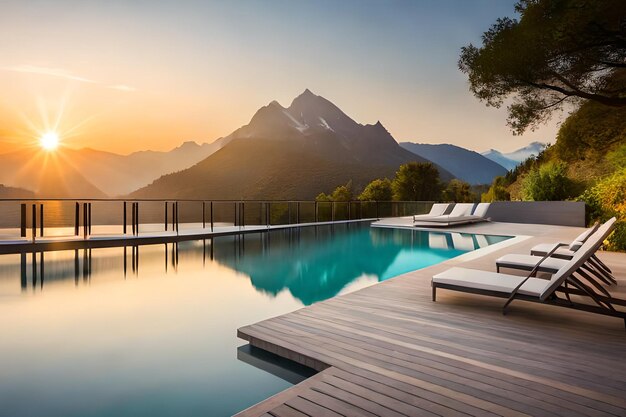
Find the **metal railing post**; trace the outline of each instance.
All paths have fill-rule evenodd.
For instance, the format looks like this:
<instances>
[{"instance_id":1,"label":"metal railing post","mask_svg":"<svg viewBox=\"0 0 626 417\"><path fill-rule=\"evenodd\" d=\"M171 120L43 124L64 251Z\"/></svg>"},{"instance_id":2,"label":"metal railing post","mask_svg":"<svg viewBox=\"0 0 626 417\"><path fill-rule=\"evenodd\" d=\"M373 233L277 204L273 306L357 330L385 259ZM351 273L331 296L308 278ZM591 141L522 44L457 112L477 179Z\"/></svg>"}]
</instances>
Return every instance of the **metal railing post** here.
<instances>
[{"instance_id":1,"label":"metal railing post","mask_svg":"<svg viewBox=\"0 0 626 417\"><path fill-rule=\"evenodd\" d=\"M240 224L240 228L243 227L245 228L245 202L242 201L240 204L241 204L240 215L241 219Z\"/></svg>"},{"instance_id":2,"label":"metal railing post","mask_svg":"<svg viewBox=\"0 0 626 417\"><path fill-rule=\"evenodd\" d=\"M136 202L135 205L136 214L135 218L136 224L136 234L138 237L139 233L139 202Z\"/></svg>"},{"instance_id":3,"label":"metal railing post","mask_svg":"<svg viewBox=\"0 0 626 417\"><path fill-rule=\"evenodd\" d=\"M205 229L206 227L206 216L205 203L203 200L202 205L202 228Z\"/></svg>"},{"instance_id":4,"label":"metal railing post","mask_svg":"<svg viewBox=\"0 0 626 417\"><path fill-rule=\"evenodd\" d=\"M135 204L133 201L131 204L131 223L132 235L135 236Z\"/></svg>"},{"instance_id":5,"label":"metal railing post","mask_svg":"<svg viewBox=\"0 0 626 417\"><path fill-rule=\"evenodd\" d=\"M377 201L375 202L376 206L376 217L379 221L380 220L379 209L379 202Z\"/></svg>"},{"instance_id":6,"label":"metal railing post","mask_svg":"<svg viewBox=\"0 0 626 417\"><path fill-rule=\"evenodd\" d=\"M127 202L125 201L123 201L123 234L126 235L127 231Z\"/></svg>"},{"instance_id":7,"label":"metal railing post","mask_svg":"<svg viewBox=\"0 0 626 417\"><path fill-rule=\"evenodd\" d=\"M36 236L36 228L37 224L36 217L36 204L32 204L32 225L31 223L32 231L32 239L34 243Z\"/></svg>"},{"instance_id":8,"label":"metal railing post","mask_svg":"<svg viewBox=\"0 0 626 417\"><path fill-rule=\"evenodd\" d=\"M87 239L88 224L87 215L87 203L83 203L83 235L84 239Z\"/></svg>"},{"instance_id":9,"label":"metal railing post","mask_svg":"<svg viewBox=\"0 0 626 417\"><path fill-rule=\"evenodd\" d=\"M176 229L177 235L179 232L179 203L177 200L176 205Z\"/></svg>"},{"instance_id":10,"label":"metal railing post","mask_svg":"<svg viewBox=\"0 0 626 417\"><path fill-rule=\"evenodd\" d=\"M27 213L26 215L27 209L27 205L24 203L21 204L20 213L21 213L20 218L20 232L21 230L20 236L22 237L26 237L27 222L26 219Z\"/></svg>"},{"instance_id":11,"label":"metal railing post","mask_svg":"<svg viewBox=\"0 0 626 417\"><path fill-rule=\"evenodd\" d=\"M213 203L211 200L210 205L210 221L211 231L212 233L214 229L214 225L213 208Z\"/></svg>"},{"instance_id":12,"label":"metal railing post","mask_svg":"<svg viewBox=\"0 0 626 417\"><path fill-rule=\"evenodd\" d=\"M165 231L168 231L168 203L169 202L165 201L164 208L164 223ZM166 251L167 253L167 250Z\"/></svg>"},{"instance_id":13,"label":"metal railing post","mask_svg":"<svg viewBox=\"0 0 626 417\"><path fill-rule=\"evenodd\" d=\"M92 231L92 202L88 203L88 234L91 235ZM43 211L43 205L42 207L42 213ZM42 235L43 233L43 227L42 229ZM43 218L42 216L42 220L43 222Z\"/></svg>"},{"instance_id":14,"label":"metal railing post","mask_svg":"<svg viewBox=\"0 0 626 417\"><path fill-rule=\"evenodd\" d=\"M296 223L299 224L300 224L300 201L298 201L296 207Z\"/></svg>"},{"instance_id":15,"label":"metal railing post","mask_svg":"<svg viewBox=\"0 0 626 417\"><path fill-rule=\"evenodd\" d=\"M348 204L348 220L351 220L351 203L350 201L346 204Z\"/></svg>"},{"instance_id":16,"label":"metal railing post","mask_svg":"<svg viewBox=\"0 0 626 417\"><path fill-rule=\"evenodd\" d=\"M42 202L40 205L40 236L43 237L44 233L44 206Z\"/></svg>"},{"instance_id":17,"label":"metal railing post","mask_svg":"<svg viewBox=\"0 0 626 417\"><path fill-rule=\"evenodd\" d=\"M75 236L78 236L79 234L80 220L80 206L79 202L76 202L75 205Z\"/></svg>"}]
</instances>

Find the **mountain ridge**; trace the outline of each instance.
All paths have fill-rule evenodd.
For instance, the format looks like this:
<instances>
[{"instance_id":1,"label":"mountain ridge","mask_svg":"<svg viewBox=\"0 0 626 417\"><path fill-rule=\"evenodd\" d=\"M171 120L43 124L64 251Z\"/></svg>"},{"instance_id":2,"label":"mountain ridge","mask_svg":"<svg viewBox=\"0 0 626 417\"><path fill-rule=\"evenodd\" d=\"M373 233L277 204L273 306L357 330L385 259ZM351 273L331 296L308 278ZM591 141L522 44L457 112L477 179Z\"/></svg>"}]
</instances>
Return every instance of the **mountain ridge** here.
<instances>
[{"instance_id":1,"label":"mountain ridge","mask_svg":"<svg viewBox=\"0 0 626 417\"><path fill-rule=\"evenodd\" d=\"M151 184L132 193L133 197L232 199L294 198L311 199L321 192L329 191L351 179L356 188L363 187L371 180L381 177L392 177L401 164L413 161L420 162L431 162L402 148L380 122L370 125L362 125L353 120L332 102L307 90L294 99L289 107L284 107L274 100L256 111L248 124L237 129L224 138L229 142L216 152L192 167L177 173L161 177ZM444 179L452 179L452 174L436 165Z\"/></svg>"},{"instance_id":2,"label":"mountain ridge","mask_svg":"<svg viewBox=\"0 0 626 417\"><path fill-rule=\"evenodd\" d=\"M504 167L497 163L474 151L469 150L453 144L428 144L409 142L401 142L400 146L414 153L432 161L440 165L450 172L456 177L473 185L490 184L496 176L505 175L507 171Z\"/></svg>"}]
</instances>

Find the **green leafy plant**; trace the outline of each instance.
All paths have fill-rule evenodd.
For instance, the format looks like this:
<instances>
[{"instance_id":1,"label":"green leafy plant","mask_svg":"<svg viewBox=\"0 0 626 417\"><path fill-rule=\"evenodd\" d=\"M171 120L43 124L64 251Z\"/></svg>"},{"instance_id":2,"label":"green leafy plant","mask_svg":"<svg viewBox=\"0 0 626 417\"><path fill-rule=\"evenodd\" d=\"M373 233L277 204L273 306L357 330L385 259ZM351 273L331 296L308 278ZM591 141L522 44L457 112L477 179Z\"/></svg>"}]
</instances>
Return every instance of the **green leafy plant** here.
<instances>
[{"instance_id":1,"label":"green leafy plant","mask_svg":"<svg viewBox=\"0 0 626 417\"><path fill-rule=\"evenodd\" d=\"M572 182L567 176L567 172L566 165L561 162L549 162L537 167L533 167L522 181L522 196L525 200L540 201L552 201L565 200L571 197Z\"/></svg>"},{"instance_id":2,"label":"green leafy plant","mask_svg":"<svg viewBox=\"0 0 626 417\"><path fill-rule=\"evenodd\" d=\"M393 196L392 185L391 181L386 178L384 179L376 179L369 183L358 197L359 200L366 201L391 201Z\"/></svg>"},{"instance_id":3,"label":"green leafy plant","mask_svg":"<svg viewBox=\"0 0 626 417\"><path fill-rule=\"evenodd\" d=\"M594 186L585 191L578 199L584 201L587 205L589 217L591 221L605 221L614 216L618 219L615 230L611 236L607 239L607 249L612 250L626 251L626 168L622 168L621 170L601 180Z\"/></svg>"},{"instance_id":4,"label":"green leafy plant","mask_svg":"<svg viewBox=\"0 0 626 417\"><path fill-rule=\"evenodd\" d=\"M440 199L442 188L438 169L431 163L423 163L412 162L401 165L392 183L393 195L394 199L400 201L432 201Z\"/></svg>"}]
</instances>

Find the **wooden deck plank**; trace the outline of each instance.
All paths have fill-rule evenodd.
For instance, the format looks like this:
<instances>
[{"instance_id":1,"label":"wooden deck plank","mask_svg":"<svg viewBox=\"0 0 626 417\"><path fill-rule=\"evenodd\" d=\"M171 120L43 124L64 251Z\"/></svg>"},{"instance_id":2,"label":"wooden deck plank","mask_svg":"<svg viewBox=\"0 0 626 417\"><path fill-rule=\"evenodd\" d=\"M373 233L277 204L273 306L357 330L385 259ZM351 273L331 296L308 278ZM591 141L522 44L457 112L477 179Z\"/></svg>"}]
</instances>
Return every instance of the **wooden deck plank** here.
<instances>
[{"instance_id":1,"label":"wooden deck plank","mask_svg":"<svg viewBox=\"0 0 626 417\"><path fill-rule=\"evenodd\" d=\"M581 231L576 228L550 227L529 227L527 232L536 234L502 248L490 248L481 256L480 251L397 277L353 293L327 300L297 311L242 328L238 333L253 344L260 344L301 363L312 363L324 371L240 414L247 417L297 410L305 414L333 411L338 415L518 416L523 415L588 416L626 416L626 360L626 335L623 322L618 319L532 303L515 302L509 316L501 315L502 300L441 290L436 303L431 301L430 277L450 267L459 265L484 270L495 270L494 260L505 253L527 253L531 246L541 242L570 240ZM617 294L626 294L626 254L599 253L599 257L613 269L619 284L608 289ZM502 225L483 224L480 228L487 233L490 225L502 229Z\"/></svg>"}]
</instances>

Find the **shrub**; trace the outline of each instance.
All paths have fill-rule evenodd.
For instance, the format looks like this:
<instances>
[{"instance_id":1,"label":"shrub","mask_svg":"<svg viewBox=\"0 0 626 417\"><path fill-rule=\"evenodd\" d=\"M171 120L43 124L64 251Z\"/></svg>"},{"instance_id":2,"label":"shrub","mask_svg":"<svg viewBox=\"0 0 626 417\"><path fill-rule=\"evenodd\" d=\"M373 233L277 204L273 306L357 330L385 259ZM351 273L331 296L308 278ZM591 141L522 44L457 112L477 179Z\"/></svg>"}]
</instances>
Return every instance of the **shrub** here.
<instances>
[{"instance_id":1,"label":"shrub","mask_svg":"<svg viewBox=\"0 0 626 417\"><path fill-rule=\"evenodd\" d=\"M537 167L533 167L522 181L522 196L525 200L542 201L553 201L564 200L571 197L572 182L567 176L565 163L559 162L549 162Z\"/></svg>"},{"instance_id":2,"label":"shrub","mask_svg":"<svg viewBox=\"0 0 626 417\"><path fill-rule=\"evenodd\" d=\"M578 199L587 203L589 217L591 221L605 221L614 216L618 219L615 230L611 236L607 239L607 250L626 251L626 168L622 168L621 170L601 180L594 186L585 191Z\"/></svg>"},{"instance_id":3,"label":"shrub","mask_svg":"<svg viewBox=\"0 0 626 417\"><path fill-rule=\"evenodd\" d=\"M507 191L508 182L506 178L502 176L497 176L493 181L488 191L481 195L481 202L508 201L511 199L510 194L508 190Z\"/></svg>"},{"instance_id":4,"label":"shrub","mask_svg":"<svg viewBox=\"0 0 626 417\"><path fill-rule=\"evenodd\" d=\"M359 196L358 199L362 201L391 201L393 193L392 188L391 181L386 178L384 179L376 179L371 182L367 185L363 191Z\"/></svg>"},{"instance_id":5,"label":"shrub","mask_svg":"<svg viewBox=\"0 0 626 417\"><path fill-rule=\"evenodd\" d=\"M438 169L431 163L423 163L411 162L406 164L401 165L395 176L392 185L394 199L400 201L428 201L439 200L441 196L441 186Z\"/></svg>"},{"instance_id":6,"label":"shrub","mask_svg":"<svg viewBox=\"0 0 626 417\"><path fill-rule=\"evenodd\" d=\"M452 201L456 203L467 203L475 201L475 195L471 191L471 186L469 183L456 179L452 179L447 185L443 193L444 199L447 201Z\"/></svg>"}]
</instances>

